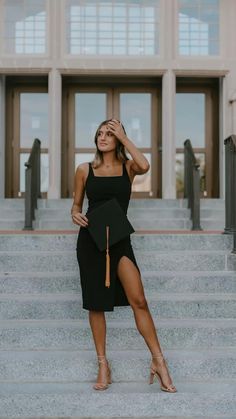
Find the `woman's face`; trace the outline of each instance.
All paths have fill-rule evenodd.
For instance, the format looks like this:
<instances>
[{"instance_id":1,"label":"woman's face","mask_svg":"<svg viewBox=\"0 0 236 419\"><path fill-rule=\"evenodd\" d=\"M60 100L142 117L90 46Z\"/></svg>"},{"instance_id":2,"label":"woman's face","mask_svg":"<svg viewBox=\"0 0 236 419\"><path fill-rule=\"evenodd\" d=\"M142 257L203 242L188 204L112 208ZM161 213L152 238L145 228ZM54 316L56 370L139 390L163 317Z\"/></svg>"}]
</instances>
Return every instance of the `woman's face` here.
<instances>
[{"instance_id":1,"label":"woman's face","mask_svg":"<svg viewBox=\"0 0 236 419\"><path fill-rule=\"evenodd\" d=\"M103 125L99 130L97 138L97 144L98 150L102 152L106 152L110 151L115 150L117 144L117 140L113 133L110 131L108 125Z\"/></svg>"}]
</instances>

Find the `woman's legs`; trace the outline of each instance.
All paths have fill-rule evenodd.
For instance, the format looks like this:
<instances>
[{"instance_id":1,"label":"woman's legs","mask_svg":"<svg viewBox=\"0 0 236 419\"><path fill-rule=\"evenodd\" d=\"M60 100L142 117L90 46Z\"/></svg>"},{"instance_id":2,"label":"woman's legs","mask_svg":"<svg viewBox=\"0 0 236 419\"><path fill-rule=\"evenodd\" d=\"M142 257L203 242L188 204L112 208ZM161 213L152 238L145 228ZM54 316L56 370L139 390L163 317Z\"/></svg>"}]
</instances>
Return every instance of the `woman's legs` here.
<instances>
[{"instance_id":1,"label":"woman's legs","mask_svg":"<svg viewBox=\"0 0 236 419\"><path fill-rule=\"evenodd\" d=\"M104 312L100 311L89 311L89 319L90 325L92 332L97 355L106 355L106 321Z\"/></svg>"},{"instance_id":2,"label":"woman's legs","mask_svg":"<svg viewBox=\"0 0 236 419\"><path fill-rule=\"evenodd\" d=\"M118 275L127 296L129 302L133 310L137 328L140 333L143 337L152 355L154 356L161 352L161 348L158 339L154 323L147 304L142 283L138 269L130 259L124 256L119 260L118 271ZM161 358L154 358L152 362L152 366L158 368L162 379L163 384L167 387L171 384L171 379L167 367Z\"/></svg>"},{"instance_id":3,"label":"woman's legs","mask_svg":"<svg viewBox=\"0 0 236 419\"><path fill-rule=\"evenodd\" d=\"M97 378L97 385L95 385L96 389L99 390L106 389L98 385L100 383L106 385L109 380L108 372L109 374L108 365L106 358L106 321L104 312L96 311L89 311L89 320L93 336L95 346L98 358L99 366L98 374Z\"/></svg>"}]
</instances>

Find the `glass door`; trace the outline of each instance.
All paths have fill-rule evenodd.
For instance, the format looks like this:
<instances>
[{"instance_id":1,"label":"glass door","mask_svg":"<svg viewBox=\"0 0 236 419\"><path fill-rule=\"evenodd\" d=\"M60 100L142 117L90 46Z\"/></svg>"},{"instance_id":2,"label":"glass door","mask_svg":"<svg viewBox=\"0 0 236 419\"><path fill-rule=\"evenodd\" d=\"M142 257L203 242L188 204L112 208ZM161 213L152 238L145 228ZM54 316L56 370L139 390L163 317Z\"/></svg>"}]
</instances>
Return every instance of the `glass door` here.
<instances>
[{"instance_id":1,"label":"glass door","mask_svg":"<svg viewBox=\"0 0 236 419\"><path fill-rule=\"evenodd\" d=\"M47 88L18 87L10 90L7 95L7 112L10 112L7 118L7 139L6 184L6 196L11 197L20 197L24 196L25 188L25 162L27 162L35 137L41 141L41 191L45 197L48 190L49 165L48 156L48 97Z\"/></svg>"},{"instance_id":2,"label":"glass door","mask_svg":"<svg viewBox=\"0 0 236 419\"><path fill-rule=\"evenodd\" d=\"M74 174L78 165L92 160L95 152L94 138L97 127L102 121L112 117L111 97L112 93L109 89L85 89L71 88L66 92L65 90L63 103L64 107L63 127L62 158L62 197L72 197L74 189Z\"/></svg>"},{"instance_id":3,"label":"glass door","mask_svg":"<svg viewBox=\"0 0 236 419\"><path fill-rule=\"evenodd\" d=\"M127 134L142 151L146 156L150 163L151 168L147 174L136 177L132 186L132 192L134 197L155 197L160 196L160 178L158 175L161 170L159 165L158 146L158 123L157 94L155 89L142 89L99 88L95 89L89 88L71 88L64 92L64 123L62 153L62 166L63 170L62 183L62 195L65 197L71 197L73 193L74 172L79 164L92 160L95 152L94 137L96 129L100 122L113 117L121 120L125 127ZM64 176L67 172L67 178Z\"/></svg>"},{"instance_id":4,"label":"glass door","mask_svg":"<svg viewBox=\"0 0 236 419\"><path fill-rule=\"evenodd\" d=\"M217 91L212 88L191 86L177 89L176 100L176 182L177 198L183 197L184 189L184 141L190 138L195 155L200 166L200 174L201 196L210 198L214 197L218 197L219 191L219 138L218 117L219 113L218 108L218 98Z\"/></svg>"},{"instance_id":5,"label":"glass door","mask_svg":"<svg viewBox=\"0 0 236 419\"><path fill-rule=\"evenodd\" d=\"M158 110L157 105L158 101L156 89L123 89L117 89L114 93L114 105L115 113L124 125L128 136L144 154L150 163L150 169L146 174L137 176L135 178L132 187L133 197L156 197L160 196L159 164L160 159L158 153Z\"/></svg>"}]
</instances>

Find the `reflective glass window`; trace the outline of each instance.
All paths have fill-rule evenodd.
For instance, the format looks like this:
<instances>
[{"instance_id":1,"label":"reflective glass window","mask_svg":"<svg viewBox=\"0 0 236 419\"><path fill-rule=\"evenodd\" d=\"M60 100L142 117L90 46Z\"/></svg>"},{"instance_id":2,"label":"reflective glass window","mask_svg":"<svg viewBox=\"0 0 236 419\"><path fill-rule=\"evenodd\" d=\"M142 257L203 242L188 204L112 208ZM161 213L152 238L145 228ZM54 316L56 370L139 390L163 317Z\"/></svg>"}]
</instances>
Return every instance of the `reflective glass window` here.
<instances>
[{"instance_id":1,"label":"reflective glass window","mask_svg":"<svg viewBox=\"0 0 236 419\"><path fill-rule=\"evenodd\" d=\"M219 0L178 0L178 13L179 35L179 55L198 55L202 56L215 55L219 55L219 41L220 35L219 12Z\"/></svg>"},{"instance_id":2,"label":"reflective glass window","mask_svg":"<svg viewBox=\"0 0 236 419\"><path fill-rule=\"evenodd\" d=\"M105 0L101 1L97 0L89 0L85 2L81 0L66 0L67 51L69 54L82 55L155 55L159 53L159 0L127 0L119 1Z\"/></svg>"},{"instance_id":3,"label":"reflective glass window","mask_svg":"<svg viewBox=\"0 0 236 419\"><path fill-rule=\"evenodd\" d=\"M5 0L4 5L4 45L5 53L12 54L44 54L46 51L46 0Z\"/></svg>"}]
</instances>

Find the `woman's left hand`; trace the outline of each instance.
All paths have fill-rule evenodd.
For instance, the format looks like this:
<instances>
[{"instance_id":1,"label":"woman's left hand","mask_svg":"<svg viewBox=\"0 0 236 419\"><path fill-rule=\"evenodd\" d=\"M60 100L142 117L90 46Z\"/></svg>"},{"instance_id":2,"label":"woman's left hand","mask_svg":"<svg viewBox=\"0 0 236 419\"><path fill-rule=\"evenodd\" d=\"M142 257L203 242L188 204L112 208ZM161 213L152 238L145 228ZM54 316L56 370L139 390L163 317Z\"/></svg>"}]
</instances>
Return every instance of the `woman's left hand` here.
<instances>
[{"instance_id":1,"label":"woman's left hand","mask_svg":"<svg viewBox=\"0 0 236 419\"><path fill-rule=\"evenodd\" d=\"M123 141L127 138L123 128L120 122L114 119L111 119L113 120L109 121L107 126L109 130L113 133L120 142L123 143Z\"/></svg>"}]
</instances>

